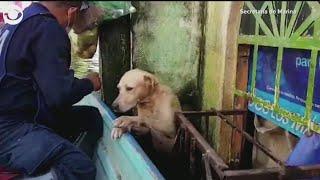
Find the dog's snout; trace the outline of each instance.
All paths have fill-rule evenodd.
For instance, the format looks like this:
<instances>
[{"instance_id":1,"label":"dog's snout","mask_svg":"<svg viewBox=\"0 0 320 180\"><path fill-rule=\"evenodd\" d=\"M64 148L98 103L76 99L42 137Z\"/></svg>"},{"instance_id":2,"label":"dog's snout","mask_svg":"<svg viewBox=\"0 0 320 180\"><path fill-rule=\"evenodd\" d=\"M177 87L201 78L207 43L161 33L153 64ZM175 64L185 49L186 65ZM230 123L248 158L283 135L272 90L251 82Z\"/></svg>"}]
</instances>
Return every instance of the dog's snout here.
<instances>
[{"instance_id":1,"label":"dog's snout","mask_svg":"<svg viewBox=\"0 0 320 180\"><path fill-rule=\"evenodd\" d=\"M118 103L114 102L113 104L112 102L112 107L114 111L119 111L119 107Z\"/></svg>"}]
</instances>

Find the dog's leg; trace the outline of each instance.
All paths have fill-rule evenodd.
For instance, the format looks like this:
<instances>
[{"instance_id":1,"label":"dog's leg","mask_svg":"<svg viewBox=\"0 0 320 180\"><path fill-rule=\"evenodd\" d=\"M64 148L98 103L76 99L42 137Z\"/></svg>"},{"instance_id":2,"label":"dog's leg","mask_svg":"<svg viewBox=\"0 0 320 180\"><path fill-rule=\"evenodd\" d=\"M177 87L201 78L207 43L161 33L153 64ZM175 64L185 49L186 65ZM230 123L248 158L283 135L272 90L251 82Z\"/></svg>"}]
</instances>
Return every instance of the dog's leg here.
<instances>
[{"instance_id":1,"label":"dog's leg","mask_svg":"<svg viewBox=\"0 0 320 180\"><path fill-rule=\"evenodd\" d=\"M138 126L138 130L142 131L140 130L144 127L147 127L149 131L148 133L151 135L152 139L152 143L155 149L159 151L159 152L170 153L172 150L176 140L176 136L174 133L170 133L167 131L168 129L159 128L143 123L142 126ZM158 120L147 118L149 119L144 119L139 122L157 122Z\"/></svg>"},{"instance_id":2,"label":"dog's leg","mask_svg":"<svg viewBox=\"0 0 320 180\"><path fill-rule=\"evenodd\" d=\"M138 135L142 135L150 133L150 134L152 138L153 146L158 150L164 152L171 152L175 142L176 137L169 137L167 136L162 132L147 125L140 117L136 116L121 116L115 120L114 127L111 133L111 135L112 139L116 139L121 137L124 133L128 132L132 132Z\"/></svg>"},{"instance_id":3,"label":"dog's leg","mask_svg":"<svg viewBox=\"0 0 320 180\"><path fill-rule=\"evenodd\" d=\"M165 135L161 132L155 129L151 128L150 127L150 131L152 138L153 146L159 151L169 153L171 152L175 143L176 138L172 138Z\"/></svg>"},{"instance_id":4,"label":"dog's leg","mask_svg":"<svg viewBox=\"0 0 320 180\"><path fill-rule=\"evenodd\" d=\"M138 116L121 116L115 120L114 127L111 133L111 135L112 139L116 139L121 137L122 135L123 134L127 132L133 132L138 135L141 135L149 133L150 131L149 127L144 123L142 122L141 121Z\"/></svg>"}]
</instances>

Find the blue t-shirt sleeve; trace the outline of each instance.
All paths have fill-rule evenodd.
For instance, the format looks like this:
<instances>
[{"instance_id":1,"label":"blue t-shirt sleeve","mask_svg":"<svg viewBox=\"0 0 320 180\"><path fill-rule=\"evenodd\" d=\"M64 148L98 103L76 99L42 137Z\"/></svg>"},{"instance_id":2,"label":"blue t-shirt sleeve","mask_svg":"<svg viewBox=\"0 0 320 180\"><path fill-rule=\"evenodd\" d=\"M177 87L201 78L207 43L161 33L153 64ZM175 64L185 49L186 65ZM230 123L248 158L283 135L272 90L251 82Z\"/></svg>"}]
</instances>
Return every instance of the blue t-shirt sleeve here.
<instances>
[{"instance_id":1,"label":"blue t-shirt sleeve","mask_svg":"<svg viewBox=\"0 0 320 180\"><path fill-rule=\"evenodd\" d=\"M59 25L57 21L51 18L46 18L45 20L41 21L35 30L35 38L32 43L32 50L34 57L35 68L33 72L33 75L49 108L57 108L74 104L93 91L93 85L89 79L79 79L74 76L74 71L69 68L70 61L71 57L70 52L71 48L70 41L67 34L63 28Z\"/></svg>"}]
</instances>

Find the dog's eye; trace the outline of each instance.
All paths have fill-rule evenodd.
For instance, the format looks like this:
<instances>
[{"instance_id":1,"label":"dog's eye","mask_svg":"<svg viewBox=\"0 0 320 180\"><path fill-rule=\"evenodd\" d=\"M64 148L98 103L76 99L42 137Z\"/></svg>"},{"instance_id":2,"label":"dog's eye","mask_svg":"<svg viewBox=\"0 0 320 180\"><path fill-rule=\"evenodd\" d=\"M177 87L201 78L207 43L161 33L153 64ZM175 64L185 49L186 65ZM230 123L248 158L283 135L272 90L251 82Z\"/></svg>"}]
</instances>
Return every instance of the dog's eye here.
<instances>
[{"instance_id":1,"label":"dog's eye","mask_svg":"<svg viewBox=\"0 0 320 180\"><path fill-rule=\"evenodd\" d=\"M131 87L126 87L126 90L129 91L133 90L133 88Z\"/></svg>"}]
</instances>

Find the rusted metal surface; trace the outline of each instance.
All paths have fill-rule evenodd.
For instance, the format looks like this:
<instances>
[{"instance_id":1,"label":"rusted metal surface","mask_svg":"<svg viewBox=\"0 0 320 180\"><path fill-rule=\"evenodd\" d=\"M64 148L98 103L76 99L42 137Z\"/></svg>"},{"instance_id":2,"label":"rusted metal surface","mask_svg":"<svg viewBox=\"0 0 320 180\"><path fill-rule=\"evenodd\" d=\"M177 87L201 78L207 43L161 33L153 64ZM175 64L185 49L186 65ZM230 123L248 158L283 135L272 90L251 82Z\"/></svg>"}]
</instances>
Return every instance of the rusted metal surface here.
<instances>
[{"instance_id":1,"label":"rusted metal surface","mask_svg":"<svg viewBox=\"0 0 320 180\"><path fill-rule=\"evenodd\" d=\"M279 179L280 177L280 172L279 168L270 168L268 169L259 169L241 170L230 170L224 171L225 177L226 180L237 180L241 179L248 180L270 180Z\"/></svg>"},{"instance_id":2,"label":"rusted metal surface","mask_svg":"<svg viewBox=\"0 0 320 180\"><path fill-rule=\"evenodd\" d=\"M184 111L181 113L187 116L192 115L212 116L216 116L218 115L217 112L223 115L242 115L248 112L246 111L248 110L227 110L217 111L212 110L208 111Z\"/></svg>"},{"instance_id":3,"label":"rusted metal surface","mask_svg":"<svg viewBox=\"0 0 320 180\"><path fill-rule=\"evenodd\" d=\"M182 153L184 153L183 145L185 130L185 128L181 128L180 135L180 139L179 137L180 141L179 144L180 144L179 148L179 152Z\"/></svg>"},{"instance_id":4,"label":"rusted metal surface","mask_svg":"<svg viewBox=\"0 0 320 180\"><path fill-rule=\"evenodd\" d=\"M186 164L188 162L189 172L192 177L196 177L196 179L205 179L242 180L242 179L249 180L253 180L260 179L258 180L285 179L289 179L304 178L320 176L320 165L292 167L288 167L280 160L267 148L252 138L249 134L233 124L231 119L226 116L234 116L245 115L246 111L242 110L228 111L218 111L214 109L210 111L199 111L177 112L176 115L176 119L180 125L177 144L179 144L179 152L184 154L183 157L186 157ZM209 120L208 116L216 116L240 134L244 138L257 147L268 156L278 163L279 167L275 168L254 169L238 170L231 169L219 156L213 148L207 143L205 139L195 128L191 122L187 119L185 115L190 115L199 117L199 119ZM199 166L203 166L202 170L199 170Z\"/></svg>"},{"instance_id":5,"label":"rusted metal surface","mask_svg":"<svg viewBox=\"0 0 320 180\"><path fill-rule=\"evenodd\" d=\"M292 179L296 177L307 178L314 177L318 177L315 179L319 179L320 175L320 164L316 165L314 165L304 166L295 167L289 166L291 167L286 167L284 175L285 180L286 179Z\"/></svg>"},{"instance_id":6,"label":"rusted metal surface","mask_svg":"<svg viewBox=\"0 0 320 180\"><path fill-rule=\"evenodd\" d=\"M207 154L210 160L210 163L212 163L214 167L215 167L220 170L223 169L227 169L228 167L228 166L217 154L206 141L201 135L195 128L191 123L191 122L187 120L185 116L184 116L180 113L178 113L176 114L178 118L177 120L181 122L182 129L184 126L190 133L195 138L197 146L202 152L207 152Z\"/></svg>"},{"instance_id":7,"label":"rusted metal surface","mask_svg":"<svg viewBox=\"0 0 320 180\"><path fill-rule=\"evenodd\" d=\"M248 62L250 50L250 46L244 45L240 45L238 48L237 66L236 75L236 83L235 85L237 89L245 91L247 89L248 79L248 69L249 65ZM238 159L238 163L234 162L234 166L240 167L245 165L246 163L246 159L245 157L247 153L248 153L252 154L248 150L249 146L245 146L245 140L243 136L238 132L234 130L232 131L231 148L232 157ZM247 116L246 114L242 116L237 116L233 117L233 121L236 126L242 129L247 131ZM247 109L248 104L248 100L244 98L238 97L240 96L235 96L234 99L234 108L239 109Z\"/></svg>"},{"instance_id":8,"label":"rusted metal surface","mask_svg":"<svg viewBox=\"0 0 320 180\"><path fill-rule=\"evenodd\" d=\"M188 131L185 131L184 138L185 138L184 141L185 158L189 159L190 155L191 150L190 152L189 149L191 148L190 145L190 135ZM186 166L189 166L189 162L187 162Z\"/></svg>"},{"instance_id":9,"label":"rusted metal surface","mask_svg":"<svg viewBox=\"0 0 320 180\"><path fill-rule=\"evenodd\" d=\"M209 138L209 116L205 116L205 125L206 131L205 132L207 141Z\"/></svg>"},{"instance_id":10,"label":"rusted metal surface","mask_svg":"<svg viewBox=\"0 0 320 180\"><path fill-rule=\"evenodd\" d=\"M247 133L238 127L234 125L230 119L225 116L228 115L242 115L248 111L244 110L238 110L230 111L226 110L222 111L218 111L213 109L212 111L197 111L199 112L193 111L183 112L183 114L188 115L196 115L216 116L220 117L223 121L227 123L229 126L237 131L243 136L250 142L257 146L260 150L270 157L277 163L281 166L284 166L284 163L278 158L274 155L273 155L271 151L258 142L252 137Z\"/></svg>"},{"instance_id":11,"label":"rusted metal surface","mask_svg":"<svg viewBox=\"0 0 320 180\"><path fill-rule=\"evenodd\" d=\"M202 156L202 160L204 164L205 169L206 177L207 180L211 180L213 179L210 166L208 161L208 157L207 154L203 154Z\"/></svg>"},{"instance_id":12,"label":"rusted metal surface","mask_svg":"<svg viewBox=\"0 0 320 180\"><path fill-rule=\"evenodd\" d=\"M245 137L246 139L247 140L256 146L263 152L278 164L281 166L285 166L285 164L278 158L267 148L263 145L261 144L248 134L248 133L237 127L232 123L230 119L229 119L224 115L220 112L215 110L212 110L216 112L217 116L218 116L225 122L230 126L237 131L241 133L241 135Z\"/></svg>"},{"instance_id":13,"label":"rusted metal surface","mask_svg":"<svg viewBox=\"0 0 320 180\"><path fill-rule=\"evenodd\" d=\"M189 150L190 154L189 152L190 158L190 162L189 166L190 170L192 176L195 176L195 163L196 159L195 155L196 147L196 141L194 137L192 137L190 141L190 152Z\"/></svg>"}]
</instances>

